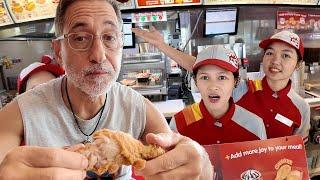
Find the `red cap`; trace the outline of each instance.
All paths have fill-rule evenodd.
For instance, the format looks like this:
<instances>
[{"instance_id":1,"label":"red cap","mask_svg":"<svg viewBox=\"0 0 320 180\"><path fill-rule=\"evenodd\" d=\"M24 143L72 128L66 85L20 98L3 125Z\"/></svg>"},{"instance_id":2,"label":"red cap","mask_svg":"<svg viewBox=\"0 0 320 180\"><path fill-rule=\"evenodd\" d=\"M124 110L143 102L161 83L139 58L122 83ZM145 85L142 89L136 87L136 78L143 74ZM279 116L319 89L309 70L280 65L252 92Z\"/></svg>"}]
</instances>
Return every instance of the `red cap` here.
<instances>
[{"instance_id":1,"label":"red cap","mask_svg":"<svg viewBox=\"0 0 320 180\"><path fill-rule=\"evenodd\" d=\"M45 64L49 64L53 61L53 57L49 55L43 55L41 58L41 62Z\"/></svg>"},{"instance_id":2,"label":"red cap","mask_svg":"<svg viewBox=\"0 0 320 180\"><path fill-rule=\"evenodd\" d=\"M275 34L268 39L264 40L260 42L259 47L266 49L271 43L276 42L283 42L296 49L300 58L303 59L304 53L304 47L303 43L298 35L292 32L288 31L282 31Z\"/></svg>"},{"instance_id":3,"label":"red cap","mask_svg":"<svg viewBox=\"0 0 320 180\"><path fill-rule=\"evenodd\" d=\"M64 74L64 70L59 66L54 64L46 64L38 62L34 62L22 70L19 75L17 81L17 89L19 94L22 94L21 89L24 83L26 83L26 81L31 75L41 71L47 71L58 77Z\"/></svg>"},{"instance_id":4,"label":"red cap","mask_svg":"<svg viewBox=\"0 0 320 180\"><path fill-rule=\"evenodd\" d=\"M193 72L201 66L212 64L210 65L216 65L229 71L234 72L238 72L239 68L239 60L233 50L227 49L222 45L213 45L202 51L197 56L195 64L193 66Z\"/></svg>"}]
</instances>

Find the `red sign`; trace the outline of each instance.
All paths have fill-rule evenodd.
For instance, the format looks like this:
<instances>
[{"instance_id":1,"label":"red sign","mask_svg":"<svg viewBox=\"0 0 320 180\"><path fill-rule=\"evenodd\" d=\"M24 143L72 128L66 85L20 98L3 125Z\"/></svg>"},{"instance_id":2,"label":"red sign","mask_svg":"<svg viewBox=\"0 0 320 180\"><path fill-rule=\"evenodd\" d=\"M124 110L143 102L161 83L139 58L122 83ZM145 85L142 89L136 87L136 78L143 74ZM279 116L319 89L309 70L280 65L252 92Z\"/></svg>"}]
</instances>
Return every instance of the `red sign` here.
<instances>
[{"instance_id":1,"label":"red sign","mask_svg":"<svg viewBox=\"0 0 320 180\"><path fill-rule=\"evenodd\" d=\"M256 180L261 179L265 180L284 179L294 179L305 180L309 179L306 158L306 154L304 144L302 138L299 136L290 136L288 137L277 138L265 140L223 144L211 145L205 146L215 170L216 179L249 180Z\"/></svg>"},{"instance_id":2,"label":"red sign","mask_svg":"<svg viewBox=\"0 0 320 180\"><path fill-rule=\"evenodd\" d=\"M314 31L315 32L320 32L320 14L308 14L307 21L307 28Z\"/></svg>"},{"instance_id":3,"label":"red sign","mask_svg":"<svg viewBox=\"0 0 320 180\"><path fill-rule=\"evenodd\" d=\"M157 7L172 6L176 6L193 5L198 5L202 4L202 0L136 0L137 8L142 8Z\"/></svg>"},{"instance_id":4,"label":"red sign","mask_svg":"<svg viewBox=\"0 0 320 180\"><path fill-rule=\"evenodd\" d=\"M277 29L291 29L302 30L300 29L306 30L310 30L314 32L320 32L320 14L313 14L301 12L300 12L279 11L278 10L277 17Z\"/></svg>"},{"instance_id":5,"label":"red sign","mask_svg":"<svg viewBox=\"0 0 320 180\"><path fill-rule=\"evenodd\" d=\"M282 11L278 11L277 14L277 29L306 29L307 27L306 21L307 19L307 13L301 12L296 12Z\"/></svg>"}]
</instances>

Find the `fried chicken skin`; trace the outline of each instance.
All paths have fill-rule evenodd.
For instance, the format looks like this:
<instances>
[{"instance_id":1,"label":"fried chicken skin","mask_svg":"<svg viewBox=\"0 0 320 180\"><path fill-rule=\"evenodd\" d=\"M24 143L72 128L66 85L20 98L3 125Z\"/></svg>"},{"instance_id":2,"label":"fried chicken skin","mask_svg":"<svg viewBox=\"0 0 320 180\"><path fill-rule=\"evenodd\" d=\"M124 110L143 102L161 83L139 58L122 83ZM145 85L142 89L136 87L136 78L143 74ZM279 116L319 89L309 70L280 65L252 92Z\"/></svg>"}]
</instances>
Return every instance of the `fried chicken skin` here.
<instances>
[{"instance_id":1,"label":"fried chicken skin","mask_svg":"<svg viewBox=\"0 0 320 180\"><path fill-rule=\"evenodd\" d=\"M146 161L157 157L165 153L165 150L155 145L144 145L139 141L135 139L129 134L119 131L114 131L107 129L103 129L98 131L93 134L93 142L85 144L85 146L75 151L82 154L88 158L89 164L87 170L92 171L99 175L100 175L107 171L111 174L115 174L121 165L132 165L135 169L140 170L144 168Z\"/></svg>"}]
</instances>

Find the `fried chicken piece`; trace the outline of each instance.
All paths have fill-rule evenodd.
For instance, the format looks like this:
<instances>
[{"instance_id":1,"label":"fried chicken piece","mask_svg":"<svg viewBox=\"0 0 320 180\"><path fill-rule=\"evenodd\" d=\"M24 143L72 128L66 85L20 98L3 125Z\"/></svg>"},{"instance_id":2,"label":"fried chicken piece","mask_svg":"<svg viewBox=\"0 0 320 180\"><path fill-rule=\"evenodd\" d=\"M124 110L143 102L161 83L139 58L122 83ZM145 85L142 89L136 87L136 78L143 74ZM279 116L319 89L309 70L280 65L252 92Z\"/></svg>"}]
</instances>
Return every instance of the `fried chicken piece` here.
<instances>
[{"instance_id":1,"label":"fried chicken piece","mask_svg":"<svg viewBox=\"0 0 320 180\"><path fill-rule=\"evenodd\" d=\"M140 170L145 167L146 160L149 160L159 156L165 153L165 150L155 145L144 145L139 141L135 139L129 134L119 131L114 131L107 129L103 129L98 131L93 134L93 142L85 144L85 146L75 151L82 154L88 158L89 164L87 169L94 172L99 175L104 174L107 170L110 174L114 174L118 170L121 165L132 165L135 169Z\"/></svg>"}]
</instances>

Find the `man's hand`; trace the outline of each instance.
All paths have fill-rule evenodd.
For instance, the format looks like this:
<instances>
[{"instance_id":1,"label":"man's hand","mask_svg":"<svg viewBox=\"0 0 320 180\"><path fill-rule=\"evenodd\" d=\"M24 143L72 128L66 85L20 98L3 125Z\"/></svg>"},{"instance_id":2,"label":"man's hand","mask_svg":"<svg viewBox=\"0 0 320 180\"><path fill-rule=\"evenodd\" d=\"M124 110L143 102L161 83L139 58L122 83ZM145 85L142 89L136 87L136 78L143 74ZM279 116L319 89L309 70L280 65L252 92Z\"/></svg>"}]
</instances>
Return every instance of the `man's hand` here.
<instances>
[{"instance_id":1,"label":"man's hand","mask_svg":"<svg viewBox=\"0 0 320 180\"><path fill-rule=\"evenodd\" d=\"M146 167L141 171L135 171L139 175L143 175L147 179L190 179L194 180L199 179L213 180L213 169L208 156L204 148L194 141L189 138L180 135L175 133L161 133L156 135L154 134L148 134L146 138L147 142L151 144L156 144L170 151L152 160L146 162Z\"/></svg>"},{"instance_id":2,"label":"man's hand","mask_svg":"<svg viewBox=\"0 0 320 180\"><path fill-rule=\"evenodd\" d=\"M21 146L16 148L15 148L8 153L0 165L0 179L31 179L29 180L51 179L64 180L62 179L70 180L68 179L77 180L83 179L86 177L86 173L84 169L87 167L88 163L87 159L83 156L81 154L57 148L38 147L26 146Z\"/></svg>"},{"instance_id":3,"label":"man's hand","mask_svg":"<svg viewBox=\"0 0 320 180\"><path fill-rule=\"evenodd\" d=\"M132 28L132 31L139 37L143 39L151 44L152 44L157 47L159 45L164 43L164 40L162 34L158 31L152 26L151 26L149 30L145 30L138 28Z\"/></svg>"}]
</instances>

